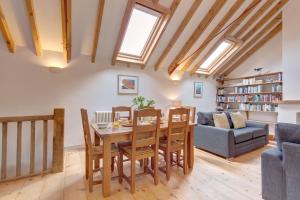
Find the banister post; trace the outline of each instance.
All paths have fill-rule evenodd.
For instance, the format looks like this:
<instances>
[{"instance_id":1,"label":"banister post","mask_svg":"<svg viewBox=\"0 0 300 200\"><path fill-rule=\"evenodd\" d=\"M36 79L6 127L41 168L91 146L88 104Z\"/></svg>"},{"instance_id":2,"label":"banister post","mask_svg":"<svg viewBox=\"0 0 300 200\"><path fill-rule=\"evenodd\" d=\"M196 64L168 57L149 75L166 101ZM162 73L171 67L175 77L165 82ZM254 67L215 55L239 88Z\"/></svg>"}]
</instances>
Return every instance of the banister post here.
<instances>
[{"instance_id":1,"label":"banister post","mask_svg":"<svg viewBox=\"0 0 300 200\"><path fill-rule=\"evenodd\" d=\"M55 173L61 172L63 171L64 161L64 120L65 110L62 108L55 108L54 110L53 137L53 151L52 168L52 172Z\"/></svg>"}]
</instances>

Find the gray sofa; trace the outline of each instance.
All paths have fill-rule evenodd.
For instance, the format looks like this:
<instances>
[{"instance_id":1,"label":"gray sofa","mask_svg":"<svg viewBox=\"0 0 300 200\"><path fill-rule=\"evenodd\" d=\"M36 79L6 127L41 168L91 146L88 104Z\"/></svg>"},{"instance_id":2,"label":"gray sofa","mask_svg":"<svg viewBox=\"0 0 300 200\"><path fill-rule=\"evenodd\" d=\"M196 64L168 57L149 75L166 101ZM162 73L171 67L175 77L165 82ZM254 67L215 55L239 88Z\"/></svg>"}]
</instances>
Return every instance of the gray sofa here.
<instances>
[{"instance_id":1,"label":"gray sofa","mask_svg":"<svg viewBox=\"0 0 300 200\"><path fill-rule=\"evenodd\" d=\"M238 129L234 129L229 113L227 111L226 114L231 128L229 129L218 128L214 126L213 117L213 112L198 112L197 126L195 128L195 147L208 151L226 158L234 157L253 150L268 144L268 137L269 131L268 124L266 124L255 122L247 121L245 128Z\"/></svg>"},{"instance_id":2,"label":"gray sofa","mask_svg":"<svg viewBox=\"0 0 300 200\"><path fill-rule=\"evenodd\" d=\"M268 200L296 200L300 199L300 126L294 124L278 123L275 128L275 131L277 143L277 147L267 151L262 154L262 195L263 199Z\"/></svg>"}]
</instances>

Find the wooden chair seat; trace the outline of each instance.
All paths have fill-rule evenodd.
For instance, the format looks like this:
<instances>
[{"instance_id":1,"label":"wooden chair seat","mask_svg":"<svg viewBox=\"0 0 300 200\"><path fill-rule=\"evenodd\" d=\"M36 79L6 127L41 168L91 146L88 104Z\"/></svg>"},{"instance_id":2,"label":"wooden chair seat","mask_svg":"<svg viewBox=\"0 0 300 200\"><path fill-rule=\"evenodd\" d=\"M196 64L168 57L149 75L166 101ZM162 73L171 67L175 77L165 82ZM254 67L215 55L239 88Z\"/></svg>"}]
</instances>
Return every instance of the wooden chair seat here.
<instances>
[{"instance_id":1,"label":"wooden chair seat","mask_svg":"<svg viewBox=\"0 0 300 200\"><path fill-rule=\"evenodd\" d=\"M118 146L119 148L127 146L131 146L132 142L130 141L125 141L121 142L118 142Z\"/></svg>"},{"instance_id":2,"label":"wooden chair seat","mask_svg":"<svg viewBox=\"0 0 300 200\"><path fill-rule=\"evenodd\" d=\"M150 146L148 147L141 147L137 148L135 153L136 159L141 159L150 157L154 156L154 151ZM132 154L132 146L123 146L125 147L121 147L120 151L122 151L125 156L129 158L131 158Z\"/></svg>"},{"instance_id":3,"label":"wooden chair seat","mask_svg":"<svg viewBox=\"0 0 300 200\"><path fill-rule=\"evenodd\" d=\"M183 141L178 140L176 141L171 141L171 146L169 147L173 150L182 149L184 145ZM167 147L167 140L160 140L159 147L159 149L165 150Z\"/></svg>"},{"instance_id":4,"label":"wooden chair seat","mask_svg":"<svg viewBox=\"0 0 300 200\"><path fill-rule=\"evenodd\" d=\"M93 146L93 156L97 156L98 157L103 158L103 145L99 145L101 146ZM119 152L119 151L116 145L114 144L112 144L111 147L111 156L114 157L118 156Z\"/></svg>"}]
</instances>

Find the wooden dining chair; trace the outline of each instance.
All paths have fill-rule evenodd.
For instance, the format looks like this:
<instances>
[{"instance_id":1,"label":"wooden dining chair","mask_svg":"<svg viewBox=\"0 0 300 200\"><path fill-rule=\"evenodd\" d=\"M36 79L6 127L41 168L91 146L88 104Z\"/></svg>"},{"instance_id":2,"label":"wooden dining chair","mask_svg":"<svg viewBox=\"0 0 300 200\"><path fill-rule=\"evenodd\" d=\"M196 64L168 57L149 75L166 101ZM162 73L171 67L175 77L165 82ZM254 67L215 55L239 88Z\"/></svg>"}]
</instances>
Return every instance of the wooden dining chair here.
<instances>
[{"instance_id":1,"label":"wooden dining chair","mask_svg":"<svg viewBox=\"0 0 300 200\"><path fill-rule=\"evenodd\" d=\"M187 146L188 146L187 142L188 138L189 118L185 117L190 115L190 110L187 108L182 108L184 107L180 108L170 109L169 113L168 126L167 136L165 138L161 139L159 145L159 149L164 152L163 153L166 163L165 169L159 168L165 173L168 181L170 179L171 167L172 164L171 159L172 161L171 157L175 151L179 157L177 157L177 165L183 168L184 175L185 173L186 175L188 169L187 156L188 151ZM182 150L183 152L183 162L181 165L180 160L180 155Z\"/></svg>"},{"instance_id":2,"label":"wooden dining chair","mask_svg":"<svg viewBox=\"0 0 300 200\"><path fill-rule=\"evenodd\" d=\"M120 148L120 155L119 164L121 167L120 176L124 178L130 185L131 189L131 193L135 193L136 164L136 160L144 160L145 163L144 168L144 172L138 175L146 174L150 173L154 178L154 182L156 186L158 183L158 151L159 139L160 123L160 116L161 111L156 109L150 109L152 108L138 111L134 111L133 124L133 132L131 138L132 144L129 146L124 146ZM126 176L123 172L123 154L130 159L131 163L131 169L130 176ZM152 158L154 162L153 170L148 168L148 158ZM154 118L156 119L146 122L141 121L146 118Z\"/></svg>"},{"instance_id":3,"label":"wooden dining chair","mask_svg":"<svg viewBox=\"0 0 300 200\"><path fill-rule=\"evenodd\" d=\"M119 107L112 107L112 122L114 122L115 121L118 114L123 113L128 113L128 115L120 117L123 118L125 118L129 120L132 120L132 114L131 107L121 106L117 106Z\"/></svg>"},{"instance_id":4,"label":"wooden dining chair","mask_svg":"<svg viewBox=\"0 0 300 200\"><path fill-rule=\"evenodd\" d=\"M85 174L88 181L89 191L92 192L93 190L93 185L100 184L102 183L102 180L98 181L95 181L93 175L94 172L101 171L100 168L95 168L94 162L103 159L103 146L101 145L95 146L92 141L90 131L90 127L88 117L87 110L82 108L81 111L81 115L83 128L85 144L85 165L86 169ZM118 148L113 144L111 148L112 156L113 161L118 155L119 155ZM118 172L120 175L120 167L118 164ZM119 180L121 183L120 179Z\"/></svg>"},{"instance_id":5,"label":"wooden dining chair","mask_svg":"<svg viewBox=\"0 0 300 200\"><path fill-rule=\"evenodd\" d=\"M190 115L189 113L190 119L189 118L190 122L195 123L196 108L197 107L188 106L186 106L184 107L190 110Z\"/></svg>"}]
</instances>

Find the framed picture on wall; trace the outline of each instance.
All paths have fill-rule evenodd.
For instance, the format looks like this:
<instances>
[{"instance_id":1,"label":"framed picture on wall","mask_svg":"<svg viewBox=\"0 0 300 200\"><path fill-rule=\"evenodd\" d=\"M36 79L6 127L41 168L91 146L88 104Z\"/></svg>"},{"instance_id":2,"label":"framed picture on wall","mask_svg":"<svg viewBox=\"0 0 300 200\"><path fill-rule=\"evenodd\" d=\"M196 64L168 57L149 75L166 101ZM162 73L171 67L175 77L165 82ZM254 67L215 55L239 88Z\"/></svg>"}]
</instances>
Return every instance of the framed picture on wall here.
<instances>
[{"instance_id":1,"label":"framed picture on wall","mask_svg":"<svg viewBox=\"0 0 300 200\"><path fill-rule=\"evenodd\" d=\"M119 75L118 76L118 94L124 94L133 95L137 95L138 93L138 86L139 78L137 76Z\"/></svg>"},{"instance_id":2,"label":"framed picture on wall","mask_svg":"<svg viewBox=\"0 0 300 200\"><path fill-rule=\"evenodd\" d=\"M203 82L194 82L194 97L197 98L202 98L203 96Z\"/></svg>"}]
</instances>

